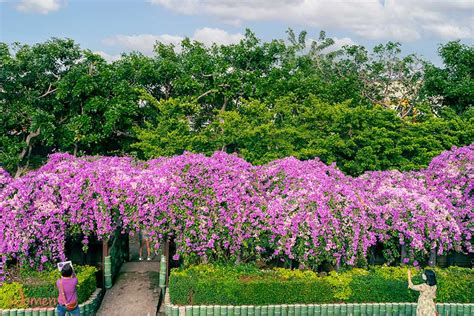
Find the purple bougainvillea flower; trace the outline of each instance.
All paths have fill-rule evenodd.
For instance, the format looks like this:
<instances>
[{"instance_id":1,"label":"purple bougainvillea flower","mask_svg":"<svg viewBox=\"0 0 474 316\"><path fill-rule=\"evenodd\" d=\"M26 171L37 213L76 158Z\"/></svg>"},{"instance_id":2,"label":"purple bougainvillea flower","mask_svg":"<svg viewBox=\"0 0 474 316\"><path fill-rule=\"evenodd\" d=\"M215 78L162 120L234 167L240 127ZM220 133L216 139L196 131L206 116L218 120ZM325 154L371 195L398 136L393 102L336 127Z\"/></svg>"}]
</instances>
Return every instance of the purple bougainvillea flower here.
<instances>
[{"instance_id":1,"label":"purple bougainvillea flower","mask_svg":"<svg viewBox=\"0 0 474 316\"><path fill-rule=\"evenodd\" d=\"M379 243L385 244L385 256L390 261L399 260L399 247L404 244L408 261L427 259L433 248L440 254L455 251L471 252L474 202L474 144L460 148L453 148L434 158L426 169L414 172L384 171L368 172L356 178L344 175L334 164L326 165L318 159L303 161L290 157L274 161L262 166L254 166L236 156L217 151L212 157L192 153L140 162L128 157L77 157L67 154L53 154L44 166L15 180L0 168L0 253L7 258L16 258L23 264L40 267L47 263L65 259L65 240L68 235L82 236L85 250L91 236L108 239L116 229L127 232L147 231L157 248L165 239L174 238L177 253L172 260L181 258L204 261L295 260L302 267L314 267L326 261L352 267L368 256L369 249Z\"/></svg>"}]
</instances>

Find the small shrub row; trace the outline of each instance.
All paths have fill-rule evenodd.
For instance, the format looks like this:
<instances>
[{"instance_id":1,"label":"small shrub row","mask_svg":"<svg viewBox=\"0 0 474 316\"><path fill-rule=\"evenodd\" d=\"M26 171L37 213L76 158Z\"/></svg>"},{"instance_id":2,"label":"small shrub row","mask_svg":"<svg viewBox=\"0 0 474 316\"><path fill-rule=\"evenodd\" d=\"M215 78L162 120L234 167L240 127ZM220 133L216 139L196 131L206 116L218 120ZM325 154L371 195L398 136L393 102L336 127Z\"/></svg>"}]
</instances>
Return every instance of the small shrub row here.
<instances>
[{"instance_id":1,"label":"small shrub row","mask_svg":"<svg viewBox=\"0 0 474 316\"><path fill-rule=\"evenodd\" d=\"M55 306L57 303L58 291L56 286L56 282L60 275L59 271L55 270L45 271L41 271L21 270L15 280L15 282L5 283L0 287L0 309ZM76 266L74 267L78 282L77 291L79 303L85 302L92 294L96 288L96 278L95 274L97 271L95 267L87 266Z\"/></svg>"},{"instance_id":2,"label":"small shrub row","mask_svg":"<svg viewBox=\"0 0 474 316\"><path fill-rule=\"evenodd\" d=\"M260 270L256 267L250 266L236 266L197 265L184 269L176 269L171 272L169 287L170 299L173 304L186 305L214 304L219 305L302 304L345 303L410 302L416 302L418 293L408 289L407 284L407 268L379 266L368 269L356 269L320 275L314 272L276 268L272 270ZM446 269L434 268L438 281L437 302L464 303L474 303L474 269L451 267ZM420 273L413 270L413 280L415 284L423 282Z\"/></svg>"}]
</instances>

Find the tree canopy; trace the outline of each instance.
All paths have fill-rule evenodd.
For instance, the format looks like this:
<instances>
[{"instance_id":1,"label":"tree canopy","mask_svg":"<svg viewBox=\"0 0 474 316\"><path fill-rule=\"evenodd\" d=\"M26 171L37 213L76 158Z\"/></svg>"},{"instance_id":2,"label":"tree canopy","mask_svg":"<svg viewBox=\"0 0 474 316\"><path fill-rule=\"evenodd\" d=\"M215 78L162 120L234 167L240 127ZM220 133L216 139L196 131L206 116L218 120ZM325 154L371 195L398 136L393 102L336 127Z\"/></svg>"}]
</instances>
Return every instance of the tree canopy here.
<instances>
[{"instance_id":1,"label":"tree canopy","mask_svg":"<svg viewBox=\"0 0 474 316\"><path fill-rule=\"evenodd\" d=\"M208 46L186 38L178 47L157 42L152 57L137 52L126 54L112 64L88 50L81 49L72 39L53 39L33 45L0 43L0 161L4 168L17 175L44 162L48 154L60 151L79 155L131 155L141 158L175 155L188 151L210 154L217 150L235 153L252 163L259 164L287 156L308 159L319 157L326 163L335 162L343 172L356 175L368 170L402 169L407 170L424 168L433 157L454 145L463 146L473 142L473 47L454 41L440 46L439 53L444 65L440 68L413 54L405 56L399 43L390 42L376 46L370 51L361 45L339 47L322 31L316 41L309 41L305 32L287 31L288 39L263 42L249 30L238 44Z\"/></svg>"}]
</instances>

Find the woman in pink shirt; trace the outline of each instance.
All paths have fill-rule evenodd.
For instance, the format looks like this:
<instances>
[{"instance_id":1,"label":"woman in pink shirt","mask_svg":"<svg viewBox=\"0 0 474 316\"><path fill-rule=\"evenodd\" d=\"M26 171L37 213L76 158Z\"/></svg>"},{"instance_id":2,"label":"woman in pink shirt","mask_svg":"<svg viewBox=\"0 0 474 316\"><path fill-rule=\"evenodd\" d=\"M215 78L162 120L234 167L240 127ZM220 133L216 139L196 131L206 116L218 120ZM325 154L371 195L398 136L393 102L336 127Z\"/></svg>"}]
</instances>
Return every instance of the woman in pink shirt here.
<instances>
[{"instance_id":1,"label":"woman in pink shirt","mask_svg":"<svg viewBox=\"0 0 474 316\"><path fill-rule=\"evenodd\" d=\"M65 264L61 271L61 278L57 280L56 285L57 285L59 294L58 299L58 304L57 308L59 316L65 316L67 311L71 315L76 316L80 316L80 311L78 305L77 291L76 287L78 283L78 281L70 264Z\"/></svg>"}]
</instances>

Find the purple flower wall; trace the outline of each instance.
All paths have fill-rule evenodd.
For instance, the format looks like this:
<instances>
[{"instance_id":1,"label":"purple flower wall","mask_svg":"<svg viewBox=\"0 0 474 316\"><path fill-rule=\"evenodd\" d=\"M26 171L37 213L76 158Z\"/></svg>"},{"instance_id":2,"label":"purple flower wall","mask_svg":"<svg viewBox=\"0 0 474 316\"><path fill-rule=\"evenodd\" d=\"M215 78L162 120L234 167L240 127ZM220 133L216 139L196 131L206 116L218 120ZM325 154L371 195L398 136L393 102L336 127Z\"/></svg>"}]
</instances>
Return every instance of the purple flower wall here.
<instances>
[{"instance_id":1,"label":"purple flower wall","mask_svg":"<svg viewBox=\"0 0 474 316\"><path fill-rule=\"evenodd\" d=\"M140 228L148 231L157 245L166 238L174 237L177 248L175 260L182 256L187 260L240 262L260 260L293 260L303 267L314 267L325 261L335 264L352 266L366 260L369 248L383 242L385 258L390 262L400 258L400 246L405 244L408 260L425 260L433 248L440 254L453 250L459 252L473 252L470 242L473 230L474 144L445 152L434 159L427 169L415 172L384 171L367 173L357 178L346 176L333 165L327 166L319 160L300 161L291 157L260 166L254 166L235 156L217 152L211 157L188 153L179 156L142 162L130 158L108 157L74 157L68 154L53 154L45 166L14 180L0 168L0 254L40 268L45 264L65 258L64 250L66 235L82 235L86 247L90 236L106 238L117 228L134 233Z\"/></svg>"}]
</instances>

